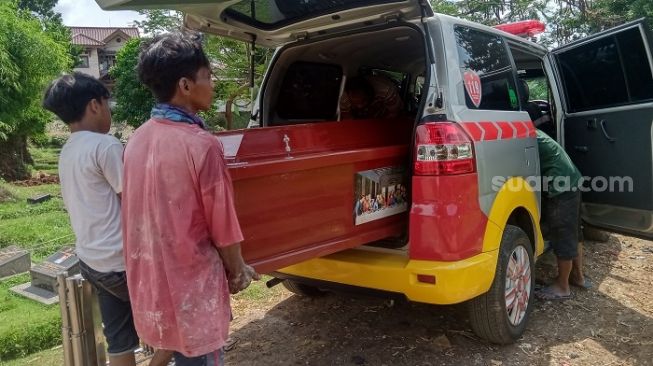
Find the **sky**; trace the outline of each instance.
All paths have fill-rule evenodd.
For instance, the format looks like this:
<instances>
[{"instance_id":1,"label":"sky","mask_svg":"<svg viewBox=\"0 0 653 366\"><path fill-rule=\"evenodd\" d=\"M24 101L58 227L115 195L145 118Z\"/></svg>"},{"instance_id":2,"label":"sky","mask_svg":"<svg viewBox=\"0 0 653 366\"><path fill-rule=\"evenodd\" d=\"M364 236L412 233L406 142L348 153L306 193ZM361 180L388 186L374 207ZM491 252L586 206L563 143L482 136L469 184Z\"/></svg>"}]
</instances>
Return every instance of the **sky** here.
<instances>
[{"instance_id":1,"label":"sky","mask_svg":"<svg viewBox=\"0 0 653 366\"><path fill-rule=\"evenodd\" d=\"M135 20L141 20L144 18L134 11L104 11L98 6L94 0L60 0L54 10L62 14L65 25L70 26L119 27L129 26Z\"/></svg>"}]
</instances>

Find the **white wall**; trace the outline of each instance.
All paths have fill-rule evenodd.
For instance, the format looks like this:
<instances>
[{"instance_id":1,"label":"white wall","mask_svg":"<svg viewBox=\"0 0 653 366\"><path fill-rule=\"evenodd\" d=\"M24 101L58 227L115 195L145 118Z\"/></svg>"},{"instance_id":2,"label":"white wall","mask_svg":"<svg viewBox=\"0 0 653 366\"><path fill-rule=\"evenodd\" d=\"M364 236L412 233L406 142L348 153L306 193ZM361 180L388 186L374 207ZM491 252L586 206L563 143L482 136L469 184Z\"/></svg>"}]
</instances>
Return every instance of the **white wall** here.
<instances>
[{"instance_id":1,"label":"white wall","mask_svg":"<svg viewBox=\"0 0 653 366\"><path fill-rule=\"evenodd\" d=\"M89 68L75 68L74 71L82 72L95 77L98 78L100 77L99 66L99 62L98 53L96 48L92 48L88 54L89 60Z\"/></svg>"},{"instance_id":2,"label":"white wall","mask_svg":"<svg viewBox=\"0 0 653 366\"><path fill-rule=\"evenodd\" d=\"M124 45L129 39L123 35L122 34L118 34L111 39L107 42L105 48L104 46L105 51L112 51L116 52L121 49ZM121 40L121 42L117 42L117 38Z\"/></svg>"}]
</instances>

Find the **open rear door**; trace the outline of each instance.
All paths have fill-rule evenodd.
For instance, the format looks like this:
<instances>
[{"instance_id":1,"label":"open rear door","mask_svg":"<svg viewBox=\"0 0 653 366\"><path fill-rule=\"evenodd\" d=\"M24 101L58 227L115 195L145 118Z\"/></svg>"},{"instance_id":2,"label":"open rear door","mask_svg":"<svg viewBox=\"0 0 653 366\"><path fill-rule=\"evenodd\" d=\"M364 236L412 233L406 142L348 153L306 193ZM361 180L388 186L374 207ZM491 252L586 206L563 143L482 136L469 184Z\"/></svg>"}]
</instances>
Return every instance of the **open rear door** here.
<instances>
[{"instance_id":1,"label":"open rear door","mask_svg":"<svg viewBox=\"0 0 653 366\"><path fill-rule=\"evenodd\" d=\"M583 219L589 224L611 230L649 238L653 237L653 150L652 146L653 110L653 69L650 38L647 25L640 20L598 34L554 50L550 56L557 73L557 77L563 96L563 116L560 127L566 150L583 175L591 179L585 183Z\"/></svg>"},{"instance_id":2,"label":"open rear door","mask_svg":"<svg viewBox=\"0 0 653 366\"><path fill-rule=\"evenodd\" d=\"M277 47L301 39L378 24L382 24L390 20L406 20L433 15L432 9L426 0L236 0L190 0L186 1L156 0L96 0L99 6L106 10L143 9L151 9L155 8L177 10L185 13L185 25L192 29L244 41L255 40L257 44L269 47Z\"/></svg>"}]
</instances>

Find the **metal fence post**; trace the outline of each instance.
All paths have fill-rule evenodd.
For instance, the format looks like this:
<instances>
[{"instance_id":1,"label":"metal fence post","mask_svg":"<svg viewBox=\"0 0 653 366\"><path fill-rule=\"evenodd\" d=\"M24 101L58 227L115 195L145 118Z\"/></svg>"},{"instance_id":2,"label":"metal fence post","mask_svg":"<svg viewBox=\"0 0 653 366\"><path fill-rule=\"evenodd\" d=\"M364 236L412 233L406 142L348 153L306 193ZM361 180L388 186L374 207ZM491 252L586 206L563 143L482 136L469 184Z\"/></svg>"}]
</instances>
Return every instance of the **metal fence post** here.
<instances>
[{"instance_id":1,"label":"metal fence post","mask_svg":"<svg viewBox=\"0 0 653 366\"><path fill-rule=\"evenodd\" d=\"M67 288L66 288L70 304L69 308L70 312L71 337L73 358L75 366L79 366L86 365L84 354L85 354L83 347L82 336L82 330L80 304L79 292L77 290L78 282L73 278L67 278L66 280Z\"/></svg>"},{"instance_id":2,"label":"metal fence post","mask_svg":"<svg viewBox=\"0 0 653 366\"><path fill-rule=\"evenodd\" d=\"M69 306L69 302L67 298L66 283L67 272L62 272L57 275L58 289L60 307L62 322L62 339L64 355L64 366L74 366L73 362L71 336Z\"/></svg>"}]
</instances>

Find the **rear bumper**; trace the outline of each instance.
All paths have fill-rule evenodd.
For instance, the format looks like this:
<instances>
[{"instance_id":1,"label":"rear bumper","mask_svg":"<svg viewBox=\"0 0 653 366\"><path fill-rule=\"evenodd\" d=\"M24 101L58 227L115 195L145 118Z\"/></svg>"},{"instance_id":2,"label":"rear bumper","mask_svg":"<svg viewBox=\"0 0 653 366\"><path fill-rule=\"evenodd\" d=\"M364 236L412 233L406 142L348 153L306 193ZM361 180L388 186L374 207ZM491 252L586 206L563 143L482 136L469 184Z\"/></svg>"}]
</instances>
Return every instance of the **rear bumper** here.
<instances>
[{"instance_id":1,"label":"rear bumper","mask_svg":"<svg viewBox=\"0 0 653 366\"><path fill-rule=\"evenodd\" d=\"M494 278L498 257L498 251L487 252L460 261L448 262L425 261L411 260L403 255L364 249L352 249L320 258L312 259L277 271L288 276L358 287L403 294L411 301L434 304L453 304L460 303L478 296L488 291ZM417 275L435 276L435 284L418 282Z\"/></svg>"}]
</instances>

